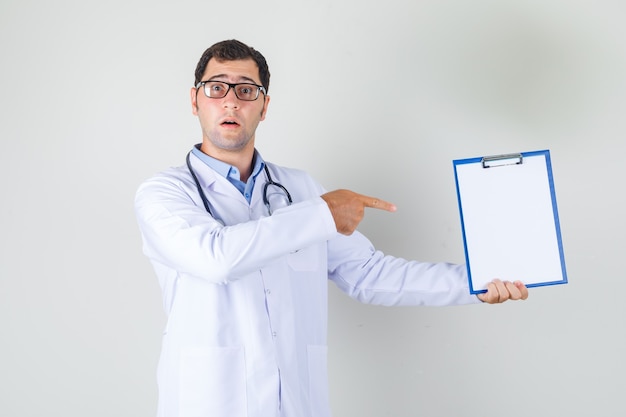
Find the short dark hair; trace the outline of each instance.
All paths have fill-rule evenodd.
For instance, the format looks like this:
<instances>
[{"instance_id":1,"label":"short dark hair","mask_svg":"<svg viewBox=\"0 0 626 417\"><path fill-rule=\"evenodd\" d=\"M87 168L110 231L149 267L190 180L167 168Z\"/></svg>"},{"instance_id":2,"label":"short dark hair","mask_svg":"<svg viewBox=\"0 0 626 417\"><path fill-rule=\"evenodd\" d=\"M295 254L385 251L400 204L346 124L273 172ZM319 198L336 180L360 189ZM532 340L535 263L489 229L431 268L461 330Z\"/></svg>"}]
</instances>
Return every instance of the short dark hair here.
<instances>
[{"instance_id":1,"label":"short dark hair","mask_svg":"<svg viewBox=\"0 0 626 417\"><path fill-rule=\"evenodd\" d=\"M209 61L213 58L219 61L229 61L251 59L256 63L259 70L259 74L261 83L267 92L269 90L270 72L266 61L263 55L253 48L237 40L232 39L219 42L206 49L202 55L197 65L195 72L195 78L194 87L201 81Z\"/></svg>"}]
</instances>

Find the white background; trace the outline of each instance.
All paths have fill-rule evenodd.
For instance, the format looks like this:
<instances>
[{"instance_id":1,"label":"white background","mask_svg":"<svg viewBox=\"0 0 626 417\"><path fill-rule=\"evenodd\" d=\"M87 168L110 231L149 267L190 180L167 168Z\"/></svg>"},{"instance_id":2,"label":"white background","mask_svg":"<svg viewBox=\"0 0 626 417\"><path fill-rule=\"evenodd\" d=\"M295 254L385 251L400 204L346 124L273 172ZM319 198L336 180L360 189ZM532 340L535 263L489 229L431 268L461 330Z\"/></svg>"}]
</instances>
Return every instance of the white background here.
<instances>
[{"instance_id":1,"label":"white background","mask_svg":"<svg viewBox=\"0 0 626 417\"><path fill-rule=\"evenodd\" d=\"M426 308L387 308L359 305L330 286L330 358L331 400L335 416L626 416L624 393L626 308L624 304L624 200L626 109L626 5L618 0L394 0L240 1L236 2L123 0L87 1L1 0L0 5L0 191L0 416L86 417L154 416L156 407L155 371L164 320L157 281L142 251L133 211L133 195L140 182L163 168L184 163L184 155L201 136L188 99L195 66L205 48L224 38L237 38L259 49L267 57L272 75L270 113L257 134L257 144L266 160L307 170L328 188L348 188L395 202L400 208L396 214L369 212L360 229L381 249L391 254L425 260L464 261L452 163L453 159L550 148L570 284L533 289L529 301L493 306Z\"/></svg>"}]
</instances>

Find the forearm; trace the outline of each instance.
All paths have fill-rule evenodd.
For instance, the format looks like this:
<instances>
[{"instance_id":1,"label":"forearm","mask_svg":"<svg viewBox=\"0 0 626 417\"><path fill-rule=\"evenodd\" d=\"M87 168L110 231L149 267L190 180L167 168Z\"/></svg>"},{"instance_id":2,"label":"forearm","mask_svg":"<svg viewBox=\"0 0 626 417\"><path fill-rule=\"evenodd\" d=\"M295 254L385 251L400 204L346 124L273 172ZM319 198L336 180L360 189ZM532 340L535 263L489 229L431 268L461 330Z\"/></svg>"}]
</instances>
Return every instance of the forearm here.
<instances>
[{"instance_id":1,"label":"forearm","mask_svg":"<svg viewBox=\"0 0 626 417\"><path fill-rule=\"evenodd\" d=\"M434 263L411 261L384 255L381 251L376 251L368 240L359 233L354 236L334 239L331 245L340 257L349 261L330 266L331 278L342 291L361 302L382 305L449 305L479 303L477 296L470 295L465 266L446 263Z\"/></svg>"},{"instance_id":2,"label":"forearm","mask_svg":"<svg viewBox=\"0 0 626 417\"><path fill-rule=\"evenodd\" d=\"M319 198L311 199L277 211L272 216L225 227L183 195L176 195L176 190L147 191L140 188L136 201L136 212L144 244L144 253L151 259L178 271L218 283L226 283L254 271L280 257L297 250L329 239L337 233L326 204Z\"/></svg>"}]
</instances>

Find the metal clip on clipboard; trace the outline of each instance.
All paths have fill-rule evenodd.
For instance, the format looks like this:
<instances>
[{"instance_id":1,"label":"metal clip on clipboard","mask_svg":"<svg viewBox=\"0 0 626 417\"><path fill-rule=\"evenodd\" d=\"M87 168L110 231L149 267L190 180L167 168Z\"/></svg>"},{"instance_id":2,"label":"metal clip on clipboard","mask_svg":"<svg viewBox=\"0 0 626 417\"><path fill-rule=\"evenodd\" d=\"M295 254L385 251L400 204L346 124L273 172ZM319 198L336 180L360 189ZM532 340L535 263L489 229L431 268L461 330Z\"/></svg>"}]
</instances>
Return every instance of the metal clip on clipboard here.
<instances>
[{"instance_id":1,"label":"metal clip on clipboard","mask_svg":"<svg viewBox=\"0 0 626 417\"><path fill-rule=\"evenodd\" d=\"M483 157L481 163L483 168L488 168L501 166L512 165L518 165L523 163L523 157L521 153L515 153L513 154L507 154L491 156Z\"/></svg>"}]
</instances>

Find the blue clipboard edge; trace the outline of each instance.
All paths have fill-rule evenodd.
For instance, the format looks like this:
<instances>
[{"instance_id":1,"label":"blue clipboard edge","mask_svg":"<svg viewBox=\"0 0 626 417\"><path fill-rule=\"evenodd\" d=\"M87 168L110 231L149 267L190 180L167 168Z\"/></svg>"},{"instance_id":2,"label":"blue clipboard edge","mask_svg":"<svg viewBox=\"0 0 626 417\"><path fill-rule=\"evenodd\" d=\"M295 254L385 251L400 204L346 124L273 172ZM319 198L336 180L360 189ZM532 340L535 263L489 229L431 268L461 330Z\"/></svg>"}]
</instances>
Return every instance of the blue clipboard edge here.
<instances>
[{"instance_id":1,"label":"blue clipboard edge","mask_svg":"<svg viewBox=\"0 0 626 417\"><path fill-rule=\"evenodd\" d=\"M527 288L564 284L568 283L561 232L552 168L550 154L550 150L539 150L519 153L523 158L539 156L544 156L545 158L552 203L560 259L562 274L562 280L538 283L528 284ZM465 228L457 170L457 166L465 164L481 163L485 157L475 157L473 158L459 159L453 160L454 173L461 224L468 280L471 294L486 293L487 289L474 289L472 279L470 261L467 246Z\"/></svg>"}]
</instances>

